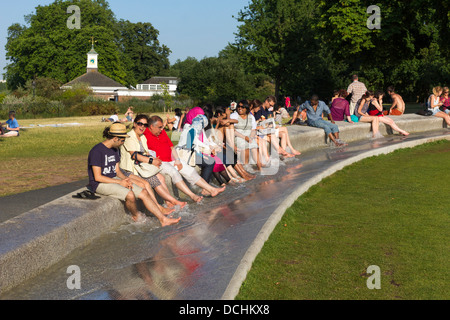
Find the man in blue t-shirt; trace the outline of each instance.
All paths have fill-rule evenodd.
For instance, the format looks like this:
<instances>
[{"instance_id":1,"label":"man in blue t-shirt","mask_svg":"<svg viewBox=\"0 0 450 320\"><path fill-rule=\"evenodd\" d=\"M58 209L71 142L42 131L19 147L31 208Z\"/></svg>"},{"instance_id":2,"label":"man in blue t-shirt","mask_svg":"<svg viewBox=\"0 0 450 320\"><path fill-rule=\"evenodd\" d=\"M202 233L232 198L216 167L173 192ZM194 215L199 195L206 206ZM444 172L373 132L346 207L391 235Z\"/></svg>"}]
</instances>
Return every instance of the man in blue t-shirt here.
<instances>
[{"instance_id":1,"label":"man in blue t-shirt","mask_svg":"<svg viewBox=\"0 0 450 320\"><path fill-rule=\"evenodd\" d=\"M15 112L10 110L9 115L9 120L7 120L5 124L0 123L0 137L15 137L19 136L20 127L16 119L15 118ZM6 129L2 127L6 124Z\"/></svg>"},{"instance_id":2,"label":"man in blue t-shirt","mask_svg":"<svg viewBox=\"0 0 450 320\"><path fill-rule=\"evenodd\" d=\"M123 174L119 167L120 158L118 150L128 136L126 126L119 123L115 123L110 127L105 129L103 135L106 140L98 144L91 149L88 158L88 165L89 187L91 191L104 196L110 196L125 202L125 206L131 213L132 217L135 222L145 222L146 218L145 214L137 210L136 200L140 198L147 210L154 214L158 219L163 227L175 224L179 222L180 218L176 219L170 218L164 215L159 209L157 205L151 198L147 190L143 189L134 183L134 181L139 181L138 177L133 176L128 177Z\"/></svg>"}]
</instances>

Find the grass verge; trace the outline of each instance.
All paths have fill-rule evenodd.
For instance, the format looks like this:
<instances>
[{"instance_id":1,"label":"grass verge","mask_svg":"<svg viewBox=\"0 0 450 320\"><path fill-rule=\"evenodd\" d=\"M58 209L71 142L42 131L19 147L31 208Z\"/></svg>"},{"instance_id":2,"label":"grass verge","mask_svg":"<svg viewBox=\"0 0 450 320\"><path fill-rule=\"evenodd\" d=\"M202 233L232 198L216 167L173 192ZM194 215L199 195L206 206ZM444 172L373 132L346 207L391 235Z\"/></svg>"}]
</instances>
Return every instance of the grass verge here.
<instances>
[{"instance_id":1,"label":"grass verge","mask_svg":"<svg viewBox=\"0 0 450 320\"><path fill-rule=\"evenodd\" d=\"M241 289L238 300L339 300L450 299L450 272L448 268L450 257L450 220L449 216L450 200L445 191L450 174L444 165L450 161L450 141L441 141L364 160L344 169L313 187L295 202L280 222L256 259ZM367 268L375 264L381 268L381 290L369 290L367 286Z\"/></svg>"}]
</instances>

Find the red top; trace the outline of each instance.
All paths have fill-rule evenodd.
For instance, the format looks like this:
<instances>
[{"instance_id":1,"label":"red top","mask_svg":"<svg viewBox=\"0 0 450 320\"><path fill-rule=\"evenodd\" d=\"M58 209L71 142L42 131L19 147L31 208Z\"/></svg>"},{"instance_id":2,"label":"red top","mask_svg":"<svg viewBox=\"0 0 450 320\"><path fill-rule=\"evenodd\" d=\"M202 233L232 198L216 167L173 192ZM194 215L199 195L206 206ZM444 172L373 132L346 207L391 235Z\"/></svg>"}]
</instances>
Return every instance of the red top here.
<instances>
[{"instance_id":1,"label":"red top","mask_svg":"<svg viewBox=\"0 0 450 320\"><path fill-rule=\"evenodd\" d=\"M443 102L444 111L445 110L450 108L450 97L444 98L445 97L441 97L440 100L442 102Z\"/></svg>"},{"instance_id":2,"label":"red top","mask_svg":"<svg viewBox=\"0 0 450 320\"><path fill-rule=\"evenodd\" d=\"M155 136L149 129L146 129L144 133L147 140L147 144L149 149L155 151L157 156L161 161L166 162L172 162L172 150L173 144L164 129L159 136Z\"/></svg>"}]
</instances>

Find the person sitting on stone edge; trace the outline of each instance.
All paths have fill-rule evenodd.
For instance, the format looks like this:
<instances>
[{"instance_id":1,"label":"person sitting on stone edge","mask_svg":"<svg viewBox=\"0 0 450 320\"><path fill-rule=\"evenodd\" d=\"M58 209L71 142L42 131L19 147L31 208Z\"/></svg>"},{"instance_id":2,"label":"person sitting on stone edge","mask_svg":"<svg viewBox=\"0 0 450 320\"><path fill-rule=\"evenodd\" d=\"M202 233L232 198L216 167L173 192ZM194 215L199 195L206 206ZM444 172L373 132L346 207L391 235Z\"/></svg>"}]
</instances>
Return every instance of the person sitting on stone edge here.
<instances>
[{"instance_id":1,"label":"person sitting on stone edge","mask_svg":"<svg viewBox=\"0 0 450 320\"><path fill-rule=\"evenodd\" d=\"M133 221L140 223L146 222L146 215L137 209L136 200L141 199L145 208L157 217L163 227L175 224L179 222L181 218L173 219L166 216L160 211L157 205L150 197L147 191L133 183L131 179L125 176L120 169L120 158L118 150L128 136L126 126L120 123L116 123L104 129L103 136L106 139L92 148L88 157L88 166L89 186L91 191L100 195L109 196L125 202L126 208L130 211Z\"/></svg>"},{"instance_id":2,"label":"person sitting on stone edge","mask_svg":"<svg viewBox=\"0 0 450 320\"><path fill-rule=\"evenodd\" d=\"M298 110L300 111L306 110L307 114L307 124L310 126L320 128L324 130L327 136L336 146L341 146L346 145L339 138L339 128L335 123L332 118L330 109L325 102L319 100L319 98L317 95L313 95L309 101L307 101L300 106ZM330 122L326 121L322 118L325 112L328 116Z\"/></svg>"}]
</instances>

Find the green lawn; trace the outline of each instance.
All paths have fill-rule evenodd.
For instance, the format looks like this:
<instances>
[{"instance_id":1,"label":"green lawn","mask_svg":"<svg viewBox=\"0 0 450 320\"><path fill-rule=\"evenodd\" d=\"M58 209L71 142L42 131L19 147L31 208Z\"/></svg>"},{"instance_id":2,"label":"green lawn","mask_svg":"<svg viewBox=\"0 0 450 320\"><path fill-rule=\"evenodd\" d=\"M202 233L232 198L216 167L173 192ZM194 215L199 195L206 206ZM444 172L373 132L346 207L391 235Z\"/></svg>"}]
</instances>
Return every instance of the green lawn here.
<instances>
[{"instance_id":1,"label":"green lawn","mask_svg":"<svg viewBox=\"0 0 450 320\"><path fill-rule=\"evenodd\" d=\"M446 190L450 175L447 165L450 161L450 142L443 141L368 159L346 168L312 188L295 202L287 212L263 248L242 286L237 299L273 300L384 299L450 299L450 293L450 199ZM369 290L367 286L367 268L372 265L380 266L381 272L381 290Z\"/></svg>"}]
</instances>

